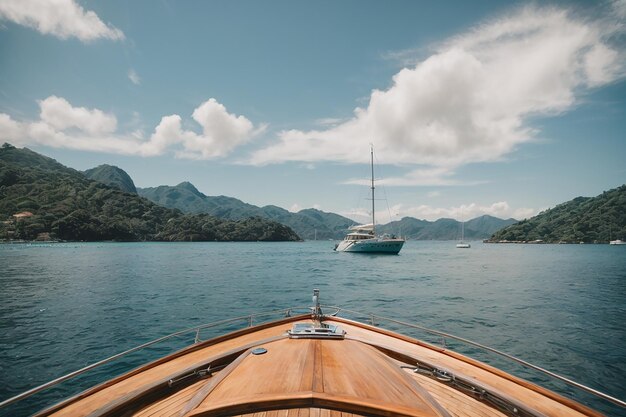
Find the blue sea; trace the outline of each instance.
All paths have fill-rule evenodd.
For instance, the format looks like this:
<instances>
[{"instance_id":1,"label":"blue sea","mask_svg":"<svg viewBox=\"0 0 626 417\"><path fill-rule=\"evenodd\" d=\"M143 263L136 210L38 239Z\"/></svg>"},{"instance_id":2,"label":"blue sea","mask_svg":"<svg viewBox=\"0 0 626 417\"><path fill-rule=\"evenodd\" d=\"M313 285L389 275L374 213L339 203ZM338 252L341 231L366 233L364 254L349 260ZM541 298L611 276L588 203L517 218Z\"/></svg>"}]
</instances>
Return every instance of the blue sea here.
<instances>
[{"instance_id":1,"label":"blue sea","mask_svg":"<svg viewBox=\"0 0 626 417\"><path fill-rule=\"evenodd\" d=\"M222 319L297 306L310 306L313 287L320 289L322 303L362 312L365 320L370 313L417 324L466 338L508 353L623 400L626 395L626 246L592 245L508 245L473 242L471 249L455 249L455 242L408 241L399 256L335 253L332 241L313 241L297 243L100 243L0 244L0 401L109 356L169 333ZM128 356L0 412L4 416L28 415L67 396L193 342L194 333ZM446 339L448 346L578 399L609 415L626 415L626 410L610 405L479 350ZM377 324L440 344L441 339L377 319ZM205 330L203 339L229 329Z\"/></svg>"}]
</instances>

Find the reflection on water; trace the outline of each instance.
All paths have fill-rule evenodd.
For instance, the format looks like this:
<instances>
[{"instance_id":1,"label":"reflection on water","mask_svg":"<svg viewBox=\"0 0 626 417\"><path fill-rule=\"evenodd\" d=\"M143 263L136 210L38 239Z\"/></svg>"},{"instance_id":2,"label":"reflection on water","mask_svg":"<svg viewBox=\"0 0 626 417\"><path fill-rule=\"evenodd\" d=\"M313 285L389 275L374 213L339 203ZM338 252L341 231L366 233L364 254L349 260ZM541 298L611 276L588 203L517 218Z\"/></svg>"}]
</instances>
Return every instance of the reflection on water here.
<instances>
[{"instance_id":1,"label":"reflection on water","mask_svg":"<svg viewBox=\"0 0 626 417\"><path fill-rule=\"evenodd\" d=\"M626 395L622 377L626 371L626 247L599 245L492 245L473 243L470 250L457 250L454 242L407 242L399 256L374 256L332 252L333 242L294 243L83 243L43 245L0 245L0 400L141 343L175 331L216 320L294 306L309 306L312 287L320 288L323 303L414 322L486 344L623 399ZM38 397L21 409L4 410L0 415L25 415L68 394L193 341L192 335L114 363L65 387ZM460 346L467 353L502 367L499 360ZM513 373L539 381L536 376L506 364ZM620 410L602 408L606 413L619 414ZM605 407L595 401L593 407Z\"/></svg>"}]
</instances>

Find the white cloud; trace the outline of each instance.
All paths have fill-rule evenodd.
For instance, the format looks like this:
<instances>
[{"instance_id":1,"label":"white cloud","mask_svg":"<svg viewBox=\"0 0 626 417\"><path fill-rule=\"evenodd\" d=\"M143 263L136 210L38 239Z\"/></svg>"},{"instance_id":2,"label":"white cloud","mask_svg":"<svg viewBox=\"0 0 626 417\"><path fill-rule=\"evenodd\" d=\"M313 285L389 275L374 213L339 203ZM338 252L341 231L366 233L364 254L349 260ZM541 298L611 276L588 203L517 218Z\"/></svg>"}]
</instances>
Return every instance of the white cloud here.
<instances>
[{"instance_id":1,"label":"white cloud","mask_svg":"<svg viewBox=\"0 0 626 417\"><path fill-rule=\"evenodd\" d=\"M622 20L626 18L626 0L613 0L611 4L611 6L613 13L615 13L618 18L622 19Z\"/></svg>"},{"instance_id":2,"label":"white cloud","mask_svg":"<svg viewBox=\"0 0 626 417\"><path fill-rule=\"evenodd\" d=\"M177 152L178 157L193 159L210 159L227 155L235 148L266 130L267 125L263 124L255 129L252 123L243 116L236 116L227 112L226 108L212 97L194 110L192 117L202 128L202 134L183 130L180 125L181 119L178 115L165 117L157 127L151 139L157 143L174 141L182 143L183 149Z\"/></svg>"},{"instance_id":3,"label":"white cloud","mask_svg":"<svg viewBox=\"0 0 626 417\"><path fill-rule=\"evenodd\" d=\"M561 9L545 7L527 6L443 43L436 52L413 67L403 69L395 75L390 89L372 91L368 106L356 109L352 119L328 128L307 131L291 130L279 132L277 142L254 153L247 162L258 165L295 161L307 162L334 161L349 163L365 163L368 157L368 142L374 142L378 158L388 164L420 165L424 168L410 172L406 177L387 180L388 185L446 185L457 184L452 175L456 167L464 164L499 160L514 151L516 147L536 138L537 132L530 123L531 116L550 116L570 110L576 105L578 94L588 88L604 85L624 75L624 45L611 45L611 37L621 26L605 24L605 20L584 21Z\"/></svg>"},{"instance_id":4,"label":"white cloud","mask_svg":"<svg viewBox=\"0 0 626 417\"><path fill-rule=\"evenodd\" d=\"M362 207L358 207L356 208L352 208L347 211L340 211L338 214L353 220L357 223L365 224L367 223L371 223L371 212L366 209ZM377 224L381 221L377 220Z\"/></svg>"},{"instance_id":5,"label":"white cloud","mask_svg":"<svg viewBox=\"0 0 626 417\"><path fill-rule=\"evenodd\" d=\"M538 211L531 208L519 208L515 209L511 208L507 202L497 202L488 206L484 206L474 203L457 207L434 207L429 205L407 206L401 204L393 206L389 209L399 217L403 217L407 216L432 221L442 218L452 218L460 221L465 220L469 220L484 215L489 215L503 219L514 218L519 220L537 215Z\"/></svg>"},{"instance_id":6,"label":"white cloud","mask_svg":"<svg viewBox=\"0 0 626 417\"><path fill-rule=\"evenodd\" d=\"M63 98L52 96L38 102L40 107L40 119L35 121L15 121L9 115L0 113L0 137L19 145L33 144L91 151L144 156L154 156L173 151L177 157L193 159L211 159L226 156L238 146L246 142L265 129L266 124L256 128L245 116L236 116L227 112L226 108L214 99L210 99L199 106L193 113L192 118L202 127L202 134L183 129L181 116L175 114L163 117L151 136L146 141L142 129L135 129L127 133L117 133L117 117L99 110L73 106ZM136 125L139 115L134 112L132 124Z\"/></svg>"},{"instance_id":7,"label":"white cloud","mask_svg":"<svg viewBox=\"0 0 626 417\"><path fill-rule=\"evenodd\" d=\"M40 108L40 116L41 120L56 130L61 131L74 127L92 135L104 134L114 132L117 127L117 121L115 116L107 114L98 109L90 110L83 107L74 107L65 99L54 96L50 96L44 100L38 101Z\"/></svg>"},{"instance_id":8,"label":"white cloud","mask_svg":"<svg viewBox=\"0 0 626 417\"><path fill-rule=\"evenodd\" d=\"M305 208L300 205L301 204L295 203L287 210L293 213L296 213L304 209ZM317 210L321 210L321 205L317 204L313 204L312 208Z\"/></svg>"},{"instance_id":9,"label":"white cloud","mask_svg":"<svg viewBox=\"0 0 626 417\"><path fill-rule=\"evenodd\" d=\"M128 72L128 77L133 84L138 85L141 83L141 78L140 78L135 70L131 68Z\"/></svg>"},{"instance_id":10,"label":"white cloud","mask_svg":"<svg viewBox=\"0 0 626 417\"><path fill-rule=\"evenodd\" d=\"M377 185L400 186L446 186L469 185L476 185L484 183L484 181L463 181L452 178L456 172L447 167L430 167L413 170L409 172L403 177L393 177L381 179L377 181ZM349 179L342 184L361 185L369 185L370 180L362 179Z\"/></svg>"},{"instance_id":11,"label":"white cloud","mask_svg":"<svg viewBox=\"0 0 626 417\"><path fill-rule=\"evenodd\" d=\"M20 123L15 121L5 114L0 113L0 136L2 139L2 141L9 141L15 143L19 143L23 135L24 130L24 126Z\"/></svg>"},{"instance_id":12,"label":"white cloud","mask_svg":"<svg viewBox=\"0 0 626 417\"><path fill-rule=\"evenodd\" d=\"M124 35L122 31L101 21L94 11L86 11L73 0L1 0L0 5L0 18L8 20L18 24L32 28L43 34L49 34L62 39L73 37L77 38L83 42L89 42L97 39L124 40Z\"/></svg>"},{"instance_id":13,"label":"white cloud","mask_svg":"<svg viewBox=\"0 0 626 417\"><path fill-rule=\"evenodd\" d=\"M322 126L334 126L339 124L345 121L345 119L335 118L321 118L323 119L319 119L315 120L315 124Z\"/></svg>"}]
</instances>

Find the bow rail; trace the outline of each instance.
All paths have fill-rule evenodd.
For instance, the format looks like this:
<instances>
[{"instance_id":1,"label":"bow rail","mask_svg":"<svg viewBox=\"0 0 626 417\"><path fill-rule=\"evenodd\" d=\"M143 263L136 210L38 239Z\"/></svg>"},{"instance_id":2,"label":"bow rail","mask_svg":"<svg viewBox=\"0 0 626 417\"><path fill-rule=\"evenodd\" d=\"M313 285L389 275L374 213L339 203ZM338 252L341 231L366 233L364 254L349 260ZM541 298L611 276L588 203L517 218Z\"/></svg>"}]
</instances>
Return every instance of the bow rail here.
<instances>
[{"instance_id":1,"label":"bow rail","mask_svg":"<svg viewBox=\"0 0 626 417\"><path fill-rule=\"evenodd\" d=\"M525 367L539 372L549 377L560 381L566 384L579 389L624 408L626 408L626 402L597 390L550 371L514 356L488 346L457 336L447 333L431 329L418 325L386 317L373 314L367 314L335 306L325 306L326 308L337 309L335 315L342 311L359 316L368 317L371 325L376 326L379 322L383 321L418 330L441 337L441 343L443 347L447 347L446 339L454 340L495 354L519 364Z\"/></svg>"},{"instance_id":2,"label":"bow rail","mask_svg":"<svg viewBox=\"0 0 626 417\"><path fill-rule=\"evenodd\" d=\"M589 387L516 357L485 345L457 336L418 325L370 313L364 313L332 305L320 305L318 301L315 307L296 307L251 314L222 320L184 329L142 344L99 361L60 377L0 402L0 409L28 398L40 392L51 388L85 373L133 353L149 347L186 334L195 333L194 343L200 343L200 334L202 330L208 329L240 322L245 322L249 328L260 318L277 315L288 317L295 313L303 314L310 313L315 318L320 318L336 316L343 312L358 317L366 317L372 326L378 326L380 322L386 322L405 327L422 331L426 333L440 337L442 346L447 348L446 339L453 340L497 355L578 389L623 408L626 408L626 402L597 390ZM321 307L335 311L331 314L321 314Z\"/></svg>"},{"instance_id":3,"label":"bow rail","mask_svg":"<svg viewBox=\"0 0 626 417\"><path fill-rule=\"evenodd\" d=\"M249 328L252 327L256 318L263 317L282 313L285 317L289 317L294 311L306 310L310 311L310 307L293 307L291 308L258 313L226 319L197 326L178 331L142 344L109 357L33 388L20 394L0 402L0 409L30 397L40 392L51 388L85 373L133 353L144 349L154 345L186 334L195 333L194 343L200 342L200 333L202 330L239 322L246 321Z\"/></svg>"}]
</instances>

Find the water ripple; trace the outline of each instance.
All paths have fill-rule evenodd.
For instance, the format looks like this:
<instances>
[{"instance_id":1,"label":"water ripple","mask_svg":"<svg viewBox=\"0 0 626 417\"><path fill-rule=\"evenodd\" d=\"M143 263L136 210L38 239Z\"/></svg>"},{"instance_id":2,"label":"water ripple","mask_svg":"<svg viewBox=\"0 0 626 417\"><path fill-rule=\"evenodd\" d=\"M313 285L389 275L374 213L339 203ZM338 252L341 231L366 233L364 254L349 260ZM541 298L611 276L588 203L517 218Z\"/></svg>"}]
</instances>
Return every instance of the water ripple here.
<instances>
[{"instance_id":1,"label":"water ripple","mask_svg":"<svg viewBox=\"0 0 626 417\"><path fill-rule=\"evenodd\" d=\"M362 256L333 252L328 242L282 243L115 243L35 245L0 245L0 400L151 339L198 324L257 312L310 304L312 288L320 288L323 303L388 316L448 332L483 343L563 374L622 399L626 397L622 376L626 371L626 256L607 245L493 245L473 244L471 250L460 255L453 242L409 242L399 256ZM190 340L182 338L129 357L25 404L0 415L26 415L71 393L183 346ZM461 351L498 366L509 366L475 349L459 346ZM542 379L522 369L506 369L541 383ZM619 415L613 410L584 397L578 397L609 414ZM226 328L204 331L201 337L211 337ZM569 390L557 384L553 388L565 393ZM420 332L413 333L417 337L428 337Z\"/></svg>"}]
</instances>

